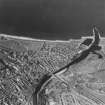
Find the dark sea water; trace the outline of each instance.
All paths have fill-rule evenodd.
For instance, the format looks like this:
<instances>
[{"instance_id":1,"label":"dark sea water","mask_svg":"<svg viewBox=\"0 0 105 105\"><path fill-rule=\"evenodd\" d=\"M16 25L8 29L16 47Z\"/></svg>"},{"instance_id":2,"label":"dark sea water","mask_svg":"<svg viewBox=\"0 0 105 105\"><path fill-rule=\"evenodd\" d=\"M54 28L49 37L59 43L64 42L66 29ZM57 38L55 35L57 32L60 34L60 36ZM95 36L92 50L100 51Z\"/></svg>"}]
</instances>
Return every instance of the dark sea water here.
<instances>
[{"instance_id":1,"label":"dark sea water","mask_svg":"<svg viewBox=\"0 0 105 105\"><path fill-rule=\"evenodd\" d=\"M41 39L47 39L56 40L54 39L61 40L67 40L71 38L80 38L80 36L83 36L90 35L93 27L95 25L101 32L102 36L104 36L105 30L105 0L0 0L0 33L11 34L13 35L24 36Z\"/></svg>"}]
</instances>

